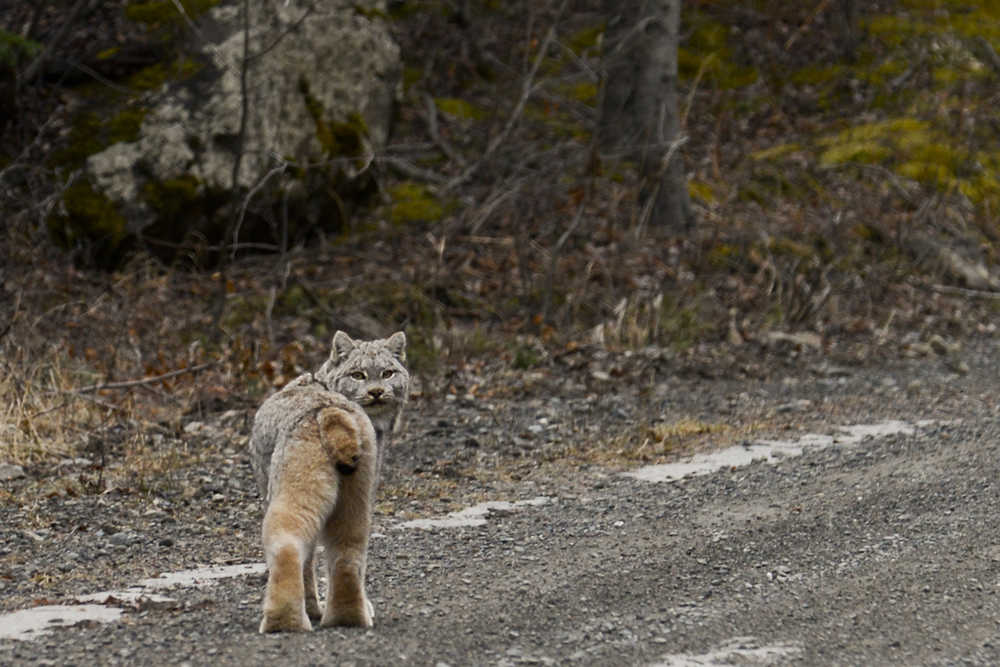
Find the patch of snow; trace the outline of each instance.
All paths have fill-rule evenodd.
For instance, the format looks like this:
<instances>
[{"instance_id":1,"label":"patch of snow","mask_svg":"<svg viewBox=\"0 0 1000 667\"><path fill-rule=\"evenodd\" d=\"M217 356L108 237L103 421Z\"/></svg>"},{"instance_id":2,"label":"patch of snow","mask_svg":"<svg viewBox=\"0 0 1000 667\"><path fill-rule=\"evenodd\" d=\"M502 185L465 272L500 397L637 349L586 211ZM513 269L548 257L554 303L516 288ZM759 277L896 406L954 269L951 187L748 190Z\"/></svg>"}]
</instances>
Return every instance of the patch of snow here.
<instances>
[{"instance_id":1,"label":"patch of snow","mask_svg":"<svg viewBox=\"0 0 1000 667\"><path fill-rule=\"evenodd\" d=\"M175 587L199 587L212 584L218 579L266 573L266 566L262 562L223 566L212 566L162 574L158 577L142 580L138 584L119 591L105 591L77 597L76 601L85 604L41 606L0 615L0 639L31 640L54 628L70 626L84 621L113 622L118 620L125 610L115 603L134 604L144 601L156 604L170 604L176 600L151 591Z\"/></svg>"},{"instance_id":2,"label":"patch of snow","mask_svg":"<svg viewBox=\"0 0 1000 667\"><path fill-rule=\"evenodd\" d=\"M88 621L107 623L117 621L123 613L123 609L96 604L80 604L78 605L47 605L21 610L0 616L0 639L27 640L36 638L58 628L65 627Z\"/></svg>"},{"instance_id":3,"label":"patch of snow","mask_svg":"<svg viewBox=\"0 0 1000 667\"><path fill-rule=\"evenodd\" d=\"M401 528L416 528L423 529L469 527L480 526L486 524L489 513L502 513L516 511L522 507L539 506L547 504L552 500L548 497L540 496L532 499L512 502L502 501L491 501L478 504L439 518L419 519L403 522L396 527Z\"/></svg>"},{"instance_id":4,"label":"patch of snow","mask_svg":"<svg viewBox=\"0 0 1000 667\"><path fill-rule=\"evenodd\" d=\"M248 563L243 564L220 566L211 566L168 573L164 573L154 578L144 579L137 584L138 587L149 589L158 589L176 587L200 587L215 583L216 579L253 575L260 575L266 573L266 566L262 563Z\"/></svg>"},{"instance_id":5,"label":"patch of snow","mask_svg":"<svg viewBox=\"0 0 1000 667\"><path fill-rule=\"evenodd\" d=\"M761 646L753 637L738 637L730 640L720 647L703 654L673 654L664 656L649 667L723 667L727 665L773 665L802 651L802 647L795 643L767 645Z\"/></svg>"},{"instance_id":6,"label":"patch of snow","mask_svg":"<svg viewBox=\"0 0 1000 667\"><path fill-rule=\"evenodd\" d=\"M806 434L796 440L761 440L716 451L692 456L685 460L673 463L649 465L622 474L639 480L653 482L673 481L692 475L706 475L721 469L745 466L757 460L774 463L784 458L798 456L809 450L818 450L833 446L850 447L857 445L867 438L879 438L897 434L912 434L916 428L929 425L924 421L913 424L898 420L888 420L874 424L863 424L840 427L835 435Z\"/></svg>"}]
</instances>

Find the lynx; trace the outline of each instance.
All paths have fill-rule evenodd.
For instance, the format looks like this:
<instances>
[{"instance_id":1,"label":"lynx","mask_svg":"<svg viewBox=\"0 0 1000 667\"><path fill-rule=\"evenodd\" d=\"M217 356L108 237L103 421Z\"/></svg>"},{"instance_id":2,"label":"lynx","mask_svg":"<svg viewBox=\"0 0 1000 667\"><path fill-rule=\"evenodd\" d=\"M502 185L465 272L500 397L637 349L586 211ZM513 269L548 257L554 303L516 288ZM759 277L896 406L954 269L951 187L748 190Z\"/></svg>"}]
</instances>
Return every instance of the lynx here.
<instances>
[{"instance_id":1,"label":"lynx","mask_svg":"<svg viewBox=\"0 0 1000 667\"><path fill-rule=\"evenodd\" d=\"M311 630L310 617L324 625L372 626L375 612L364 590L367 550L374 497L390 432L398 423L408 394L409 376L405 366L405 336L401 331L384 340L355 341L339 330L334 337L330 359L315 373L303 374L266 400L256 414L250 440L251 464L266 507L262 534L268 577L260 632ZM329 587L325 610L320 611L315 577L314 550L320 538L326 550Z\"/></svg>"}]
</instances>

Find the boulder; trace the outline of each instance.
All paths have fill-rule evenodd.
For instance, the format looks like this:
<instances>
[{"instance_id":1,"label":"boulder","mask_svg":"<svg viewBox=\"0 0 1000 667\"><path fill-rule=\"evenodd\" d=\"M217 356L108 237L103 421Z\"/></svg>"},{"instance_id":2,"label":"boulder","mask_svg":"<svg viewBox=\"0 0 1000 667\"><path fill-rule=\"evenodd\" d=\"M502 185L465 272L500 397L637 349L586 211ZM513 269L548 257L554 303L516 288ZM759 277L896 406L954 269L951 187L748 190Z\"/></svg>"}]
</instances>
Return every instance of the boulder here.
<instances>
[{"instance_id":1,"label":"boulder","mask_svg":"<svg viewBox=\"0 0 1000 667\"><path fill-rule=\"evenodd\" d=\"M186 50L194 64L183 69L193 74L166 85L151 98L135 141L116 143L91 156L72 187L75 204L64 201L64 224L72 224L74 215L106 234L110 222L93 219L96 211L106 218L113 212L126 229L117 231L118 240L141 238L175 247L193 234L216 242L235 219L240 218L240 242L254 239L252 206L243 210L249 194L258 207L279 201L286 212L291 207L297 225L337 227L345 223L345 204L358 194L358 183L370 178L372 157L386 142L401 71L400 53L383 20L384 2L320 2L308 7L298 1L267 2L251 1L247 60L244 73L244 28L240 2L219 5L197 19ZM260 227L268 217L266 212L256 221Z\"/></svg>"}]
</instances>

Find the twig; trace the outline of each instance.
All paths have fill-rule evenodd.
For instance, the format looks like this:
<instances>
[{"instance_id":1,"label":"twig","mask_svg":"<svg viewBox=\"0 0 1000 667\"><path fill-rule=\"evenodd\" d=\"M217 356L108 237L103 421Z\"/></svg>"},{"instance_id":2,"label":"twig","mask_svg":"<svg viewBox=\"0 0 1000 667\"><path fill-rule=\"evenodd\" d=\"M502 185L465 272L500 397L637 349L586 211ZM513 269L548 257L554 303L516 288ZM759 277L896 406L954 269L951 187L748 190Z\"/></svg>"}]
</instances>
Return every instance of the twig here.
<instances>
[{"instance_id":1,"label":"twig","mask_svg":"<svg viewBox=\"0 0 1000 667\"><path fill-rule=\"evenodd\" d=\"M698 89L701 80L709 64L718 58L714 52L708 56L701 60L698 71L691 85L686 99L684 108L680 112L680 116L678 124L678 128L685 128L688 115L693 105L693 99Z\"/></svg>"},{"instance_id":2,"label":"twig","mask_svg":"<svg viewBox=\"0 0 1000 667\"><path fill-rule=\"evenodd\" d=\"M439 133L437 119L437 110L436 105L432 97L429 95L425 95L426 117L428 132L434 142L448 158L461 167L465 166L464 160Z\"/></svg>"},{"instance_id":3,"label":"twig","mask_svg":"<svg viewBox=\"0 0 1000 667\"><path fill-rule=\"evenodd\" d=\"M250 202L256 194L273 176L283 174L289 164L283 162L262 177L258 181L243 199L238 218L235 223L232 236L233 240L231 254L231 258L235 259L237 250L240 246L238 240L239 235L244 221L246 212Z\"/></svg>"},{"instance_id":4,"label":"twig","mask_svg":"<svg viewBox=\"0 0 1000 667\"><path fill-rule=\"evenodd\" d=\"M1000 73L1000 57L989 42L984 37L980 36L975 39L975 43L979 46L988 61L999 75Z\"/></svg>"},{"instance_id":5,"label":"twig","mask_svg":"<svg viewBox=\"0 0 1000 667\"><path fill-rule=\"evenodd\" d=\"M492 195L489 200L480 207L476 213L474 218L469 227L469 235L473 236L477 235L481 227L504 201L519 193L522 185L522 181L517 181L510 187L495 195Z\"/></svg>"},{"instance_id":6,"label":"twig","mask_svg":"<svg viewBox=\"0 0 1000 667\"><path fill-rule=\"evenodd\" d=\"M118 389L129 388L143 385L152 384L184 374L197 372L209 368L218 364L220 360L214 360L202 364L172 371L156 376L134 380L97 384L75 390L73 393L78 394L90 393L107 389Z\"/></svg>"},{"instance_id":7,"label":"twig","mask_svg":"<svg viewBox=\"0 0 1000 667\"><path fill-rule=\"evenodd\" d=\"M1000 300L1000 292L995 292L984 290L980 290L940 284L918 284L918 285L924 288L937 293L995 300Z\"/></svg>"},{"instance_id":8,"label":"twig","mask_svg":"<svg viewBox=\"0 0 1000 667\"><path fill-rule=\"evenodd\" d=\"M816 18L829 4L831 0L821 0L820 2L807 19L788 39L783 47L786 51L803 35L807 32Z\"/></svg>"},{"instance_id":9,"label":"twig","mask_svg":"<svg viewBox=\"0 0 1000 667\"><path fill-rule=\"evenodd\" d=\"M386 164L400 172L406 176L424 181L429 183L442 184L447 181L446 177L432 171L420 168L411 162L399 157L391 156L384 156L377 158L378 161Z\"/></svg>"}]
</instances>

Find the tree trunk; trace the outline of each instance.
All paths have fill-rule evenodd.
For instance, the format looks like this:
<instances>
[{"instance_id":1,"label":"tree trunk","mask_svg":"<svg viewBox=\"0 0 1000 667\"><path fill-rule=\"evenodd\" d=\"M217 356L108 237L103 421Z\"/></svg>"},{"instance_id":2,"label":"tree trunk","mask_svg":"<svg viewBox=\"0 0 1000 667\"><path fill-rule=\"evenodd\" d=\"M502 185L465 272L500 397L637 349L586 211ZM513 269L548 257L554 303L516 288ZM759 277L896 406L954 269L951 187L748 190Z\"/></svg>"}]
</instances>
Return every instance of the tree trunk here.
<instances>
[{"instance_id":1,"label":"tree trunk","mask_svg":"<svg viewBox=\"0 0 1000 667\"><path fill-rule=\"evenodd\" d=\"M677 94L677 55L681 0L605 0L604 5L608 23L605 35L604 75L605 80L598 133L599 144L603 152L637 162L643 181L640 200L643 211L648 211L648 222L652 226L671 231L687 230L692 220L680 150L679 120Z\"/></svg>"}]
</instances>

